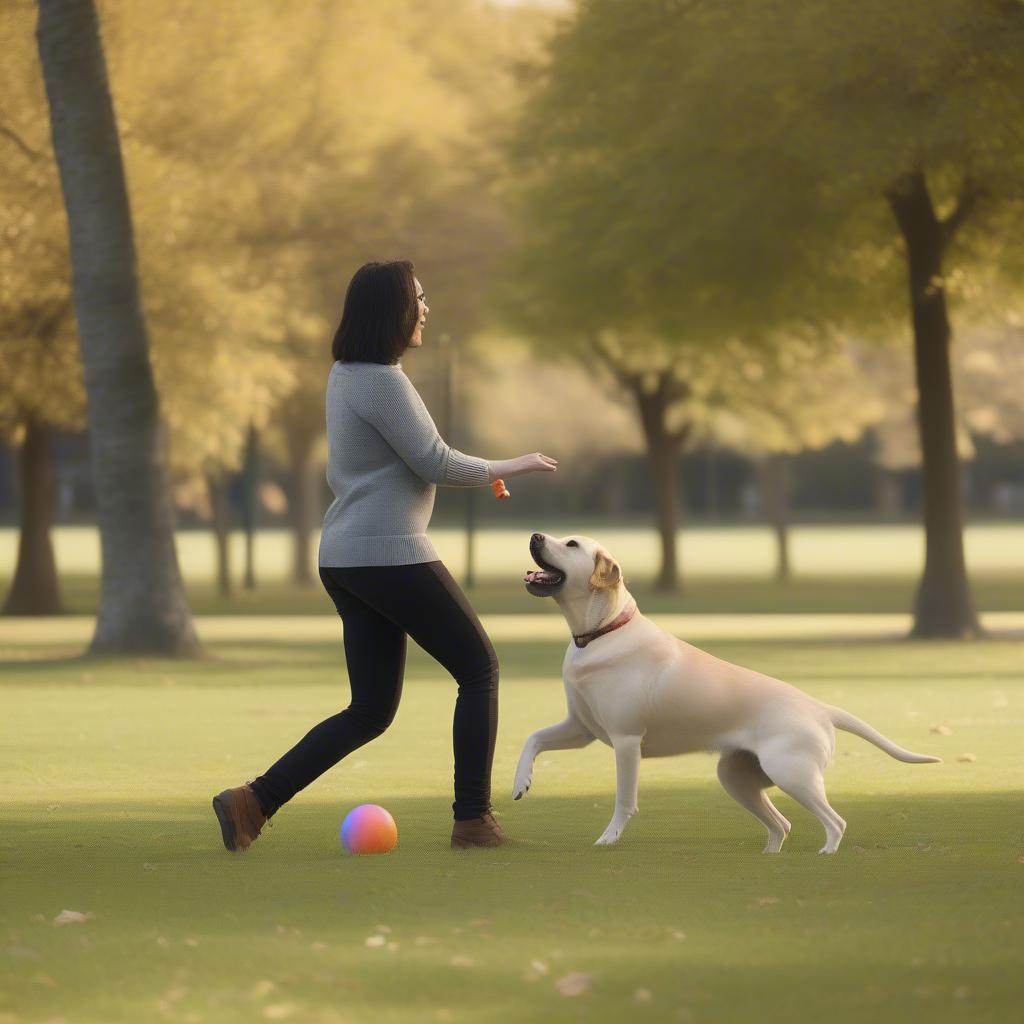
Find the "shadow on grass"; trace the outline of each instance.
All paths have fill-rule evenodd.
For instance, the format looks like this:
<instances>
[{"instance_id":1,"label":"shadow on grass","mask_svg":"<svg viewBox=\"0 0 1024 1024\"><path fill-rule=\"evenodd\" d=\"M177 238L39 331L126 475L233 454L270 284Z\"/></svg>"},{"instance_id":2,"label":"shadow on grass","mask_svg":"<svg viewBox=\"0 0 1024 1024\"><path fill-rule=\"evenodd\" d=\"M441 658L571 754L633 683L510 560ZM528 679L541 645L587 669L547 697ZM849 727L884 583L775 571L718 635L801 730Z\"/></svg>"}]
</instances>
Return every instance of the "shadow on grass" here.
<instances>
[{"instance_id":1,"label":"shadow on grass","mask_svg":"<svg viewBox=\"0 0 1024 1024\"><path fill-rule=\"evenodd\" d=\"M339 858L353 863L381 865L408 857L414 866L421 855L436 856L441 848L446 864L479 868L545 865L544 870L575 872L562 858L593 857L593 865L628 863L632 869L656 870L663 857L668 871L678 858L691 861L760 854L764 833L758 822L735 804L716 783L647 784L640 789L640 813L632 819L621 841L609 847L592 846L614 809L614 790L565 795L529 795L520 801L498 797L495 809L514 842L494 850L453 851L448 848L451 815L450 798L438 796L394 797L366 790L366 781L351 779L352 795L336 805L305 791L279 810L253 850L243 856L226 853L208 798L188 801L155 791L145 798L85 802L54 792L52 801L38 806L8 802L4 863L22 863L30 873L46 872L45 863L67 863L69 850L84 850L99 861L122 862L125 849L150 850L163 864L271 861L294 866ZM839 859L871 863L890 858L953 860L986 850L1019 874L1018 858L1024 851L1024 826L1021 822L1022 797L1016 792L964 792L866 795L836 790L829 798L849 824L838 856L815 858L823 865ZM337 844L337 828L350 806L369 801L384 802L399 823L402 841L392 857L346 857ZM775 788L770 795L794 826L782 855L753 858L768 863L817 852L824 835L817 819Z\"/></svg>"},{"instance_id":2,"label":"shadow on grass","mask_svg":"<svg viewBox=\"0 0 1024 1024\"><path fill-rule=\"evenodd\" d=\"M782 855L763 856L761 827L713 784L641 788L639 813L615 847L593 847L613 808L611 792L529 796L523 802L498 801L501 823L517 843L489 850L451 851L449 801L438 796L390 797L360 786L339 802L306 791L282 808L249 853L225 851L207 795L188 800L155 792L120 800L83 802L55 793L50 805L9 805L0 855L6 883L3 915L13 948L35 958L19 987L37 966L74 988L27 988L22 1009L94 1011L79 1019L142 1020L176 972L188 993L176 1007L207 1011L221 998L217 1020L247 1020L263 1006L251 992L259 979L272 979L275 1004L293 1002L318 1013L343 1000L365 1015L375 1009L391 1020L433 1019L433 1007L474 1008L464 1020L541 1021L586 1015L588 1020L620 1020L641 1010L653 1019L757 1020L908 1020L927 1010L929 1020L1009 1020L1019 1007L1022 832L1019 795L997 792L931 794L895 798L847 793L833 799L850 824L838 855L818 856L821 828L806 812L779 798L795 829ZM383 802L398 820L401 843L390 856L356 857L342 853L336 831L346 810L360 802ZM64 907L97 915L85 926L54 928L50 922ZM571 974L587 974L581 994L567 1000L556 984ZM639 987L651 993L650 1006L636 1008Z\"/></svg>"}]
</instances>

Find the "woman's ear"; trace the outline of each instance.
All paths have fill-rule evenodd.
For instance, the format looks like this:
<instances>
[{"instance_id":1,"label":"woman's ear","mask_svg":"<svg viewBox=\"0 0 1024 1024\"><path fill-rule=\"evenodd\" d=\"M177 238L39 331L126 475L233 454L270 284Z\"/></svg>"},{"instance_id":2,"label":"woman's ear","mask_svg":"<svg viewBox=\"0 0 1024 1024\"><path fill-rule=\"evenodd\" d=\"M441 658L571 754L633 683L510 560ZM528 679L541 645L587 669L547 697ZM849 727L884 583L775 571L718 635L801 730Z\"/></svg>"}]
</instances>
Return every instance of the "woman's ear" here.
<instances>
[{"instance_id":1,"label":"woman's ear","mask_svg":"<svg viewBox=\"0 0 1024 1024\"><path fill-rule=\"evenodd\" d=\"M595 555L595 567L589 581L591 588L598 590L606 590L615 588L621 581L621 570L619 565L604 549L599 549Z\"/></svg>"}]
</instances>

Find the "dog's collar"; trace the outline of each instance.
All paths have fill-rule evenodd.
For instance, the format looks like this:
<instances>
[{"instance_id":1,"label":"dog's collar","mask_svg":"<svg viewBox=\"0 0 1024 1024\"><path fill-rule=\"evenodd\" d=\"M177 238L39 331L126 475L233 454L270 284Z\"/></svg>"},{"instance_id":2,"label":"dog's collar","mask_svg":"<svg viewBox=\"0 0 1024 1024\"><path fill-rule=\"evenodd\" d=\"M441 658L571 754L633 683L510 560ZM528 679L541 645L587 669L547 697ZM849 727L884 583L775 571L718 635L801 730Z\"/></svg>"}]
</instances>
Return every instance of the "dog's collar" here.
<instances>
[{"instance_id":1,"label":"dog's collar","mask_svg":"<svg viewBox=\"0 0 1024 1024\"><path fill-rule=\"evenodd\" d=\"M622 627L630 621L637 610L637 605L634 600L630 606L625 609L611 622L593 631L577 635L573 634L574 642L578 648L582 648L598 637Z\"/></svg>"}]
</instances>

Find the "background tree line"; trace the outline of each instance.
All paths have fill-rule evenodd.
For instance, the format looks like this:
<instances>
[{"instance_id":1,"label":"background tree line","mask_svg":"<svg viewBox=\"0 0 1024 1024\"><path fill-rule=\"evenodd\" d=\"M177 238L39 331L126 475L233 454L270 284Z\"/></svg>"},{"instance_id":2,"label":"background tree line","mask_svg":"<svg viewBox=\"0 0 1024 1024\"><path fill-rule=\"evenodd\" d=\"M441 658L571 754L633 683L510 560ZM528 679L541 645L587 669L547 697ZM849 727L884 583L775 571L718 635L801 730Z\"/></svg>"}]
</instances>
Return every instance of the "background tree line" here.
<instances>
[{"instance_id":1,"label":"background tree line","mask_svg":"<svg viewBox=\"0 0 1024 1024\"><path fill-rule=\"evenodd\" d=\"M0 11L3 65L0 303L2 438L19 449L22 542L7 611L58 607L47 431L90 426L104 547L104 578L95 649L196 650L174 560L168 480L201 482L215 515L223 585L228 585L224 476L239 467L254 436L289 465L296 579L308 574L309 535L317 520L312 482L321 462L324 358L346 278L369 255L411 255L451 338L513 330L536 345L530 375L557 397L559 359L580 365L635 417L650 462L663 555L659 587L677 586L678 453L710 438L757 457L785 553L785 454L883 425L897 438L915 407L924 475L927 560L914 611L917 635L971 635L979 630L964 564L948 304L970 333L961 421L995 436L1019 437L1020 257L1024 10L1008 0L945 0L923 7L803 0L783 10L762 0L720 3L586 0L569 14L441 0L311 4L285 20L275 4L100 4L50 0ZM507 431L521 396L509 387L474 417L469 437L516 446ZM892 364L912 351L917 394L886 394ZM478 358L503 373L501 339Z\"/></svg>"}]
</instances>

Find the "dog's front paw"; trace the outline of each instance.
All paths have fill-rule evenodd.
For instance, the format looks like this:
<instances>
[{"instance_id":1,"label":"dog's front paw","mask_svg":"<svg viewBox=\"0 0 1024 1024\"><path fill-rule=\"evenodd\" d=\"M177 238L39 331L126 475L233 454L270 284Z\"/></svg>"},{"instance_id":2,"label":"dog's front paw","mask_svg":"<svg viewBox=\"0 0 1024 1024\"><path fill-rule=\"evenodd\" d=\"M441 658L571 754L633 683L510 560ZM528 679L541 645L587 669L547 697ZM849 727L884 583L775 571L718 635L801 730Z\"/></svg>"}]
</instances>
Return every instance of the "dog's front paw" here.
<instances>
[{"instance_id":1,"label":"dog's front paw","mask_svg":"<svg viewBox=\"0 0 1024 1024\"><path fill-rule=\"evenodd\" d=\"M513 786L513 800L519 800L529 790L532 778L530 773L517 773Z\"/></svg>"},{"instance_id":2,"label":"dog's front paw","mask_svg":"<svg viewBox=\"0 0 1024 1024\"><path fill-rule=\"evenodd\" d=\"M628 822L628 818L623 820L617 819L612 820L600 838L596 841L594 845L611 845L618 841L623 833Z\"/></svg>"}]
</instances>

